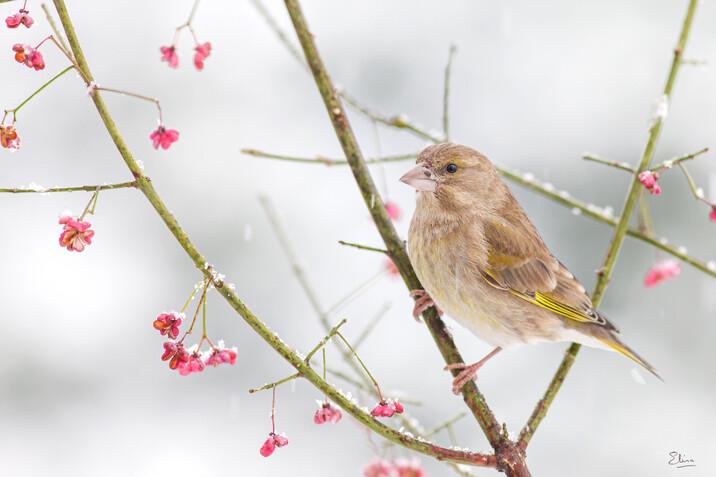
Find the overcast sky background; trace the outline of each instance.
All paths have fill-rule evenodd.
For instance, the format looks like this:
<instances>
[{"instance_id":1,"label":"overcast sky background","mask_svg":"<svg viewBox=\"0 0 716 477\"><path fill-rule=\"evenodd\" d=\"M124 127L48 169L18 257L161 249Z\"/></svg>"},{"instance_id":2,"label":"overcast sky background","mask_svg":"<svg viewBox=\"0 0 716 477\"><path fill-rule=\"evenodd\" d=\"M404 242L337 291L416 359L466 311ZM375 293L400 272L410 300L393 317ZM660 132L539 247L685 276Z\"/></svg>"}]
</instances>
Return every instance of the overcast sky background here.
<instances>
[{"instance_id":1,"label":"overcast sky background","mask_svg":"<svg viewBox=\"0 0 716 477\"><path fill-rule=\"evenodd\" d=\"M318 391L305 381L279 388L277 426L291 441L267 460L257 452L270 429L270 393L248 395L247 389L292 373L290 367L251 331L214 292L208 301L210 335L239 347L238 364L182 378L160 361L163 340L150 326L157 313L180 307L199 275L143 196L133 189L101 193L93 223L95 242L81 255L59 248L57 215L66 208L80 213L91 194L0 195L0 324L0 460L4 474L15 476L137 476L258 475L355 476L376 453L365 431L349 416L336 426L312 424ZM292 347L306 351L324 334L281 251L256 197L269 195L325 309L383 268L383 257L337 245L338 239L381 245L348 169L281 163L242 156L239 148L252 147L283 154L341 156L315 85L248 2L202 2L195 19L196 32L214 48L203 72L193 70L190 36L182 35L178 71L159 61L159 45L167 44L191 8L191 0L96 2L69 0L67 4L97 83L161 98L167 127L179 129L181 139L167 151L153 151L148 136L157 123L151 104L116 96L104 96L126 142L195 244L237 287L238 296ZM532 173L579 198L619 210L629 179L624 173L580 160L584 150L636 164L646 141L648 125L657 104L687 4L685 0L600 1L303 1L304 11L333 78L363 102L388 114L404 113L429 128L440 128L443 69L451 42L458 46L453 73L451 120L453 139L477 148L502 165ZM647 245L627 238L602 308L630 344L657 367L665 384L643 373L644 385L634 378L632 363L614 354L585 348L530 447L528 459L533 475L572 476L635 475L715 475L716 375L716 281L685 264L680 277L651 290L642 286L643 275L658 257ZM71 73L40 94L19 113L17 126L24 147L15 154L0 149L0 187L27 185L77 185L132 180L78 79ZM362 355L384 387L423 402L407 409L429 429L465 409L461 400L450 393L450 378L427 331L410 318L411 302L401 282L385 276L332 320L347 318L346 336L355 338L385 302L393 307L362 348ZM716 4L704 0L698 10L685 57L709 60L709 67L682 67L655 160L659 161L716 144ZM549 344L504 352L481 371L479 384L500 421L517 434L547 385L567 344ZM516 186L511 186L551 249L591 289L612 230ZM703 260L716 260L716 226L707 220L707 207L692 200L684 178L675 169L662 176L663 195L651 200L657 233ZM49 43L42 48L48 68L38 73L12 61L10 44L38 42L50 31L37 2L28 5L37 22L31 29L0 30L3 109L13 107L67 64ZM380 128L378 144L371 122L351 112L354 129L367 156L418 151L426 144L404 132ZM373 169L384 193L404 210L397 229L405 237L415 194L397 181L409 162ZM716 168L713 152L688 165L697 182L716 200ZM469 417L456 424L459 446L486 451L489 444ZM449 320L465 360L478 360L490 348ZM666 464L672 450L694 459L698 467L677 471ZM265 2L284 28L291 28L281 1ZM429 476L452 475L444 465L423 457ZM20 6L15 2L0 6L3 18ZM329 348L329 363L341 367L335 348ZM477 469L479 476L498 475L491 469ZM444 432L434 440L451 445ZM391 457L408 455L394 448Z\"/></svg>"}]
</instances>

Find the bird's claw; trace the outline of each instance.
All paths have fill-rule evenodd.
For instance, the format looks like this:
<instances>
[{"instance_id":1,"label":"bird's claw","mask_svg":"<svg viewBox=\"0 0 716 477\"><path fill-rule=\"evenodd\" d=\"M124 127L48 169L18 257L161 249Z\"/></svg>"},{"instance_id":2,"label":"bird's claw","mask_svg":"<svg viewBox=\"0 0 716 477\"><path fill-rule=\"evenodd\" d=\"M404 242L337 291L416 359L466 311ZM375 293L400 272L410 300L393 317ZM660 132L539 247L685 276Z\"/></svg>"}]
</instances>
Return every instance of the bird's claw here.
<instances>
[{"instance_id":1,"label":"bird's claw","mask_svg":"<svg viewBox=\"0 0 716 477\"><path fill-rule=\"evenodd\" d=\"M442 316L443 312L434 302L430 296L427 291L418 289L419 290L410 290L410 296L415 298L415 302L413 312L412 314L416 321L420 321L420 315L426 310L430 307L435 307L438 316Z\"/></svg>"},{"instance_id":2,"label":"bird's claw","mask_svg":"<svg viewBox=\"0 0 716 477\"><path fill-rule=\"evenodd\" d=\"M481 361L470 365L463 363L448 364L443 369L448 371L458 369L462 370L454 379L452 385L452 392L456 395L460 394L461 390L466 383L476 379L478 370L483 363Z\"/></svg>"}]
</instances>

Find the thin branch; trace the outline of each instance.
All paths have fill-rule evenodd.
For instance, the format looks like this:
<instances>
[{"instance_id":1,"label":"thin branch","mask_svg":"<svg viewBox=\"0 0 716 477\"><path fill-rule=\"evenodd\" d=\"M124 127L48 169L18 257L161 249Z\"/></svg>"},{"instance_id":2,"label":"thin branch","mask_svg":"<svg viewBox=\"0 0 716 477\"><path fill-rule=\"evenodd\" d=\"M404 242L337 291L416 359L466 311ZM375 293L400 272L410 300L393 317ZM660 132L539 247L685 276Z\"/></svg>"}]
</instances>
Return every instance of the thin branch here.
<instances>
[{"instance_id":1,"label":"thin branch","mask_svg":"<svg viewBox=\"0 0 716 477\"><path fill-rule=\"evenodd\" d=\"M620 219L612 216L608 209L589 204L569 196L566 192L555 190L553 186L541 183L532 177L522 173L502 168L501 174L514 182L570 208L573 213L591 218L614 227L618 225ZM626 230L627 235L657 248L679 259L712 277L716 278L716 268L712 268L706 263L683 252L682 247L669 245L668 239L656 239L634 228L630 228Z\"/></svg>"},{"instance_id":2,"label":"thin branch","mask_svg":"<svg viewBox=\"0 0 716 477\"><path fill-rule=\"evenodd\" d=\"M0 188L0 193L11 193L15 194L26 193L53 193L66 192L87 191L91 192L127 188L137 188L137 182L135 181L121 183L98 185L89 185L69 187L39 188Z\"/></svg>"},{"instance_id":3,"label":"thin branch","mask_svg":"<svg viewBox=\"0 0 716 477\"><path fill-rule=\"evenodd\" d=\"M634 170L628 163L624 162L620 162L604 159L598 156L591 154L585 153L582 157L583 161L584 160L595 162L612 167L634 174Z\"/></svg>"},{"instance_id":4,"label":"thin branch","mask_svg":"<svg viewBox=\"0 0 716 477\"><path fill-rule=\"evenodd\" d=\"M664 115L660 114L655 117L650 130L648 140L625 200L622 214L616 226L614 234L599 274L596 286L592 295L592 301L595 309L599 306L612 273L620 248L629 229L629 222L638 194L641 189L637 174L647 169L653 157L655 149L663 124ZM547 389L544 396L539 402L520 434L519 441L521 447L526 448L534 433L545 416L573 363L580 348L579 344L573 343L568 349L564 358ZM673 52L673 57L663 92L664 101L669 101L681 64L681 58L688 39L697 5L699 0L690 0L677 45Z\"/></svg>"},{"instance_id":5,"label":"thin branch","mask_svg":"<svg viewBox=\"0 0 716 477\"><path fill-rule=\"evenodd\" d=\"M709 148L706 147L702 149L693 153L681 156L668 160L664 161L656 166L651 168L652 172L657 172L663 169L667 169L671 168L675 165L677 165L684 161L691 160L705 153L709 152Z\"/></svg>"},{"instance_id":6,"label":"thin branch","mask_svg":"<svg viewBox=\"0 0 716 477\"><path fill-rule=\"evenodd\" d=\"M362 250L381 253L388 254L387 250L375 247L360 244L356 243L340 240L337 242L341 245L359 249Z\"/></svg>"},{"instance_id":7,"label":"thin branch","mask_svg":"<svg viewBox=\"0 0 716 477\"><path fill-rule=\"evenodd\" d=\"M255 157L292 162L329 166L347 166L350 164L345 160L341 159L327 158L317 155L312 158L277 154L267 152L255 149L241 149L241 153ZM377 164L415 160L419 153L408 153L404 154L369 159L365 160L367 164Z\"/></svg>"},{"instance_id":8,"label":"thin branch","mask_svg":"<svg viewBox=\"0 0 716 477\"><path fill-rule=\"evenodd\" d=\"M365 203L393 261L400 272L409 290L423 289L411 265L403 244L385 210L383 202L368 169L334 86L324 66L297 0L285 0L285 4L336 134L352 171ZM503 437L498 423L473 381L463 387L463 398L477 420L494 449L500 451L500 468L506 471L510 476L529 475L522 456ZM423 315L424 320L447 364L464 362L445 325L436 313L433 306Z\"/></svg>"},{"instance_id":9,"label":"thin branch","mask_svg":"<svg viewBox=\"0 0 716 477\"><path fill-rule=\"evenodd\" d=\"M217 285L216 290L258 335L319 390L328 395L341 408L360 422L385 438L398 443L409 449L444 460L482 466L496 466L495 456L444 448L412 437L390 428L372 417L321 378L308 364L261 321L251 311L238 297L230 287ZM149 178L145 176L128 148L104 102L101 93L92 94L92 100L111 138L128 168L137 180L137 188L142 192L197 268L208 279L213 280L214 267L209 267L205 258L197 249L166 206L154 188ZM63 0L53 0L68 40L83 76L91 82L93 78Z\"/></svg>"},{"instance_id":10,"label":"thin branch","mask_svg":"<svg viewBox=\"0 0 716 477\"><path fill-rule=\"evenodd\" d=\"M695 182L683 163L679 163L678 165L685 177L688 183L691 192L694 198L698 201L700 201L710 206L714 205L704 198L703 190L697 187Z\"/></svg>"},{"instance_id":11,"label":"thin branch","mask_svg":"<svg viewBox=\"0 0 716 477\"><path fill-rule=\"evenodd\" d=\"M65 40L64 37L58 29L56 23L49 10L46 4L42 2L41 7L44 13L52 31L54 36L60 44L62 48L65 52L69 52L70 49Z\"/></svg>"},{"instance_id":12,"label":"thin branch","mask_svg":"<svg viewBox=\"0 0 716 477\"><path fill-rule=\"evenodd\" d=\"M442 120L443 133L445 142L448 142L450 137L449 130L449 102L451 82L451 73L453 60L457 49L455 45L451 44L449 49L448 60L445 68L444 75L443 101Z\"/></svg>"}]
</instances>

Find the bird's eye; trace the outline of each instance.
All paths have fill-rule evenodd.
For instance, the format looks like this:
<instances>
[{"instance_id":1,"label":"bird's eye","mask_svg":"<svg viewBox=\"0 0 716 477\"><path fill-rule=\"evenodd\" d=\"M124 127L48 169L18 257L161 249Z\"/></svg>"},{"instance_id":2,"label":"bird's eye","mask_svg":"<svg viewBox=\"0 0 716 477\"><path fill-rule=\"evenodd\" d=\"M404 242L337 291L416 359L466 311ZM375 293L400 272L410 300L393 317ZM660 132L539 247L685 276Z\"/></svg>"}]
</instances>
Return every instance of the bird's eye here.
<instances>
[{"instance_id":1,"label":"bird's eye","mask_svg":"<svg viewBox=\"0 0 716 477\"><path fill-rule=\"evenodd\" d=\"M447 165L446 170L449 173L453 173L457 172L458 168L457 164L451 163Z\"/></svg>"}]
</instances>

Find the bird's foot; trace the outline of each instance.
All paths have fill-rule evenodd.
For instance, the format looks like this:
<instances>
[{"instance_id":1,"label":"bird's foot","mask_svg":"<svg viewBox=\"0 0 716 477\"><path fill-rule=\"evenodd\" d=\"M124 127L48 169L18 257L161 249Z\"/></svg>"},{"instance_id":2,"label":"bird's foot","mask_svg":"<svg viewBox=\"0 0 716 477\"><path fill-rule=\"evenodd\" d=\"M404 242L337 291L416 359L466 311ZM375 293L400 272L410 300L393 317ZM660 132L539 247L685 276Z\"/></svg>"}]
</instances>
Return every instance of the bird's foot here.
<instances>
[{"instance_id":1,"label":"bird's foot","mask_svg":"<svg viewBox=\"0 0 716 477\"><path fill-rule=\"evenodd\" d=\"M415 302L413 312L413 317L417 320L415 321L420 321L420 315L426 310L430 307L435 307L438 316L442 316L443 312L434 302L430 296L427 291L418 289L419 290L410 290L410 296L415 298Z\"/></svg>"},{"instance_id":2,"label":"bird's foot","mask_svg":"<svg viewBox=\"0 0 716 477\"><path fill-rule=\"evenodd\" d=\"M456 363L445 366L444 370L450 370L459 369L463 370L454 378L452 385L452 392L457 395L460 394L462 388L467 382L477 379L477 372L484 362L477 362L470 365L463 363Z\"/></svg>"},{"instance_id":3,"label":"bird's foot","mask_svg":"<svg viewBox=\"0 0 716 477\"><path fill-rule=\"evenodd\" d=\"M466 383L476 379L478 370L490 359L503 349L500 347L496 347L487 355L478 361L472 364L458 363L449 364L444 367L444 370L455 370L457 369L462 370L454 379L452 385L452 392L457 395L460 394L461 390Z\"/></svg>"}]
</instances>

